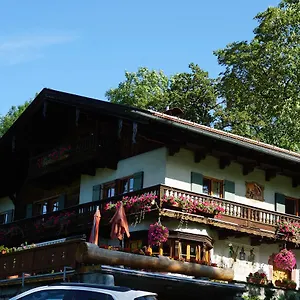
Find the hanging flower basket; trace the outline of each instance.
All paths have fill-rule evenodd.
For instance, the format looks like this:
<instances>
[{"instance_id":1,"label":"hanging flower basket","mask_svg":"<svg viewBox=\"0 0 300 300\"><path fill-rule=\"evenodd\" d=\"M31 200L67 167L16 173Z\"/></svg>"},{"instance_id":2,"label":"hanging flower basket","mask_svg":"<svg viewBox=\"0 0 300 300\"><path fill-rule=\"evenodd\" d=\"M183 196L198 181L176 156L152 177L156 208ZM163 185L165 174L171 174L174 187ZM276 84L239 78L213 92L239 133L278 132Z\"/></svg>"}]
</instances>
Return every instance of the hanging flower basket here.
<instances>
[{"instance_id":1,"label":"hanging flower basket","mask_svg":"<svg viewBox=\"0 0 300 300\"><path fill-rule=\"evenodd\" d=\"M273 262L276 267L281 270L285 270L292 271L296 265L296 259L294 253L290 250L285 249L287 248L283 248L279 253L275 254L272 255L273 259Z\"/></svg>"},{"instance_id":2,"label":"hanging flower basket","mask_svg":"<svg viewBox=\"0 0 300 300\"><path fill-rule=\"evenodd\" d=\"M156 224L151 224L149 228L148 235L148 242L150 246L160 245L160 244L165 242L167 241L169 236L169 232L168 228L164 226L158 222L154 223Z\"/></svg>"},{"instance_id":3,"label":"hanging flower basket","mask_svg":"<svg viewBox=\"0 0 300 300\"><path fill-rule=\"evenodd\" d=\"M295 237L300 234L300 223L298 222L289 222L285 220L282 220L277 224L276 229L276 233L278 236L283 235L285 240L289 240Z\"/></svg>"}]
</instances>

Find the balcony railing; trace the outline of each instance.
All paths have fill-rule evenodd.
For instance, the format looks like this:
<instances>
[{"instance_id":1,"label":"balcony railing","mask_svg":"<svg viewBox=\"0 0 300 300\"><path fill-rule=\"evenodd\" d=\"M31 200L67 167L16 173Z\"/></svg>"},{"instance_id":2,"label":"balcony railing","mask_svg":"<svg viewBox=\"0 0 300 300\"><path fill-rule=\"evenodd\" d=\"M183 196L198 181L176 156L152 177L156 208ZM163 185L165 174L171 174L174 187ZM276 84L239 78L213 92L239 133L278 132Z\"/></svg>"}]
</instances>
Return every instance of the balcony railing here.
<instances>
[{"instance_id":1,"label":"balcony railing","mask_svg":"<svg viewBox=\"0 0 300 300\"><path fill-rule=\"evenodd\" d=\"M254 231L258 231L264 235L274 235L276 228L276 226L280 221L285 220L289 222L300 222L300 218L296 216L281 213L273 211L246 205L236 202L214 197L208 195L200 194L165 186L161 186L161 197L166 196L182 197L199 201L200 202L207 202L218 205L224 209L219 224L220 227L226 227L226 222L230 228L233 225L237 225L239 230L245 231L245 228L250 233ZM217 219L214 225L218 225Z\"/></svg>"},{"instance_id":2,"label":"balcony railing","mask_svg":"<svg viewBox=\"0 0 300 300\"><path fill-rule=\"evenodd\" d=\"M161 208L161 214L166 216L179 218L183 214L190 216L193 220L229 229L262 235L270 237L274 237L276 226L280 220L286 220L290 222L300 222L299 217L245 205L235 202L182 190L162 185L158 185L99 201L90 202L82 204L62 210L43 215L17 221L7 224L0 225L0 245L3 244L7 246L16 246L26 241L29 243L48 240L77 234L86 233L90 230L93 220L93 215L98 205L102 214L102 225L108 225L107 213L104 209L108 202L115 203L120 200L125 196L139 196L147 194L157 195L157 203ZM166 206L161 201L164 197L172 195L178 197L182 196L203 202L215 203L224 209L221 219L209 218L204 217L202 213L194 214L190 214L171 206ZM158 206L153 206L154 211ZM58 222L52 221L56 218ZM129 212L129 219L131 217Z\"/></svg>"},{"instance_id":3,"label":"balcony railing","mask_svg":"<svg viewBox=\"0 0 300 300\"><path fill-rule=\"evenodd\" d=\"M50 213L20 220L7 224L0 225L0 245L4 244L6 246L17 246L26 241L29 244L35 242L44 241L76 234L85 233L90 230L93 222L93 216L98 206L103 213L105 205L109 202L116 202L120 200L125 196L131 197L132 196L148 194L150 193L159 196L160 190L160 186L158 185L140 190L135 192L132 192L99 201L85 203ZM109 220L105 220L105 213L102 219L104 223L108 223Z\"/></svg>"},{"instance_id":4,"label":"balcony railing","mask_svg":"<svg viewBox=\"0 0 300 300\"><path fill-rule=\"evenodd\" d=\"M97 147L97 140L96 136L92 135L85 138L79 140L75 143L67 143L63 145L60 145L53 149L47 152L41 154L30 159L29 170L29 177L32 177L46 173L47 173L56 168L69 161L73 164L83 159L87 159L87 155L89 152L94 153Z\"/></svg>"}]
</instances>

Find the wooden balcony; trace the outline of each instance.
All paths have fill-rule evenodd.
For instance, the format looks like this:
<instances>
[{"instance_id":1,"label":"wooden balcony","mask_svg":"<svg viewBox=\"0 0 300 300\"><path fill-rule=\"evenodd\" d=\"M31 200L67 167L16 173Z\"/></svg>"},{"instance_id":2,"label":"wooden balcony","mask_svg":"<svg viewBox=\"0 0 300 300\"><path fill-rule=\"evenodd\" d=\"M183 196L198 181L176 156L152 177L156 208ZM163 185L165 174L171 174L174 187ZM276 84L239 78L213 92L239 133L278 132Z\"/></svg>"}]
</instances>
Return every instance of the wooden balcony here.
<instances>
[{"instance_id":1,"label":"wooden balcony","mask_svg":"<svg viewBox=\"0 0 300 300\"><path fill-rule=\"evenodd\" d=\"M200 214L191 213L187 213L182 210L178 211L178 208L166 207L163 204L161 215L176 218L181 218L183 217L189 220L201 223L209 224L214 226L239 232L244 232L250 234L272 238L275 238L276 225L283 220L290 222L300 222L300 217L263 209L235 202L202 194L198 194L165 186L161 186L161 199L165 196L183 197L192 199L201 202L207 202L215 204L223 208L224 210L219 219L212 217L207 218Z\"/></svg>"},{"instance_id":2,"label":"wooden balcony","mask_svg":"<svg viewBox=\"0 0 300 300\"><path fill-rule=\"evenodd\" d=\"M0 279L22 277L24 273L30 275L36 275L34 274L61 272L67 267L69 269L75 269L76 265L75 253L79 244L85 240L81 239L75 239L73 240L61 241L53 243L37 245L35 247L28 249L0 255Z\"/></svg>"},{"instance_id":3,"label":"wooden balcony","mask_svg":"<svg viewBox=\"0 0 300 300\"><path fill-rule=\"evenodd\" d=\"M59 169L66 165L74 164L83 161L87 160L95 155L97 147L97 137L93 135L79 140L75 143L67 143L63 145L60 145L53 149L47 152L41 154L30 159L29 166L28 174L29 178L34 178L34 177L43 175Z\"/></svg>"},{"instance_id":4,"label":"wooden balcony","mask_svg":"<svg viewBox=\"0 0 300 300\"><path fill-rule=\"evenodd\" d=\"M237 232L242 232L253 235L262 236L274 239L275 235L276 226L280 220L286 220L290 222L300 222L299 217L262 209L206 195L194 193L162 185L158 185L99 201L90 202L82 204L59 211L31 218L0 225L0 245L11 246L17 246L26 241L29 243L43 241L80 234L89 233L93 220L93 215L98 205L102 213L101 224L102 228L109 226L109 219L113 214L104 210L105 206L110 202L115 203L126 196L131 197L149 194L157 196L157 206L153 205L150 213L158 213L158 206L162 216L180 219L183 218L195 222L207 224L224 229L231 230ZM200 213L189 213L177 207L171 206L163 202L164 196L171 196L178 197L184 197L196 200L200 202L207 202L216 204L224 209L220 219ZM129 223L136 213L136 211L128 211ZM55 217L59 222L55 223Z\"/></svg>"}]
</instances>

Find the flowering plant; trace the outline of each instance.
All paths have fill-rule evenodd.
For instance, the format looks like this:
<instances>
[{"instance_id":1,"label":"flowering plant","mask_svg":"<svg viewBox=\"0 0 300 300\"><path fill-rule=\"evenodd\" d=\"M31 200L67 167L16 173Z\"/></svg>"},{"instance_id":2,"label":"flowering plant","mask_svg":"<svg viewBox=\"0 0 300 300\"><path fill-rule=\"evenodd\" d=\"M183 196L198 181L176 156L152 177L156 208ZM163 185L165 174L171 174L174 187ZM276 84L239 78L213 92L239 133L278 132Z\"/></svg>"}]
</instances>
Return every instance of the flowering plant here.
<instances>
[{"instance_id":1,"label":"flowering plant","mask_svg":"<svg viewBox=\"0 0 300 300\"><path fill-rule=\"evenodd\" d=\"M123 199L122 200L115 203L110 202L105 205L104 210L108 211L119 207L122 202L124 207L125 211L135 210L139 210L149 212L156 202L157 196L153 194L149 193L148 194L144 194L139 196L127 197L129 196L123 197Z\"/></svg>"},{"instance_id":2,"label":"flowering plant","mask_svg":"<svg viewBox=\"0 0 300 300\"><path fill-rule=\"evenodd\" d=\"M150 246L158 245L167 241L169 236L169 231L167 227L166 227L159 223L161 222L156 222L155 224L151 224L149 228L148 235L148 242Z\"/></svg>"},{"instance_id":3,"label":"flowering plant","mask_svg":"<svg viewBox=\"0 0 300 300\"><path fill-rule=\"evenodd\" d=\"M277 234L280 233L285 235L286 239L289 239L299 234L300 234L300 223L298 222L289 222L285 220L281 220L277 225L276 228L276 232Z\"/></svg>"},{"instance_id":4,"label":"flowering plant","mask_svg":"<svg viewBox=\"0 0 300 300\"><path fill-rule=\"evenodd\" d=\"M285 248L278 253L273 255L273 261L276 267L281 270L287 270L292 271L294 268L296 264L296 259L294 253L290 250L288 250Z\"/></svg>"},{"instance_id":5,"label":"flowering plant","mask_svg":"<svg viewBox=\"0 0 300 300\"><path fill-rule=\"evenodd\" d=\"M212 214L218 216L223 213L226 210L217 203L213 201L201 200L203 199L199 200L189 197L185 196L166 196L166 194L162 200L162 201L169 204L173 206L177 206L185 210L186 212L191 213L203 213Z\"/></svg>"},{"instance_id":6,"label":"flowering plant","mask_svg":"<svg viewBox=\"0 0 300 300\"><path fill-rule=\"evenodd\" d=\"M247 278L247 282L257 284L265 285L267 282L267 275L265 273L261 272L256 272L254 273L249 273L248 277Z\"/></svg>"},{"instance_id":7,"label":"flowering plant","mask_svg":"<svg viewBox=\"0 0 300 300\"><path fill-rule=\"evenodd\" d=\"M35 223L35 227L37 231L41 231L42 229L47 228L54 226L59 226L63 227L69 225L71 222L70 218L76 215L75 212L63 212L58 215L54 216L51 216L47 219L43 221L42 220Z\"/></svg>"},{"instance_id":8,"label":"flowering plant","mask_svg":"<svg viewBox=\"0 0 300 300\"><path fill-rule=\"evenodd\" d=\"M48 154L39 158L38 157L37 164L38 168L41 168L46 166L54 162L68 157L71 150L71 145L66 145L68 146L62 146L57 149L54 150Z\"/></svg>"}]
</instances>

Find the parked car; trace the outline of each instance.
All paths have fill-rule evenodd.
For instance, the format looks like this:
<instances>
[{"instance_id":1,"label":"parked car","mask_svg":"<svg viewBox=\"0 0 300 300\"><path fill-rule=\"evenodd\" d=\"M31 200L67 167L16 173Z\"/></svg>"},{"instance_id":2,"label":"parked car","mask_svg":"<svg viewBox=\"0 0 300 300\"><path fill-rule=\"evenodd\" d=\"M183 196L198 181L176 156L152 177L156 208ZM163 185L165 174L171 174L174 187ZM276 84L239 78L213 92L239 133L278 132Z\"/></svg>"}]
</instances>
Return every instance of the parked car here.
<instances>
[{"instance_id":1,"label":"parked car","mask_svg":"<svg viewBox=\"0 0 300 300\"><path fill-rule=\"evenodd\" d=\"M10 299L11 300L79 300L145 300L157 300L157 295L154 293L142 291L134 290L124 287L110 286L106 286L94 284L74 283L64 283L47 286L43 286L39 287L29 290Z\"/></svg>"}]
</instances>

